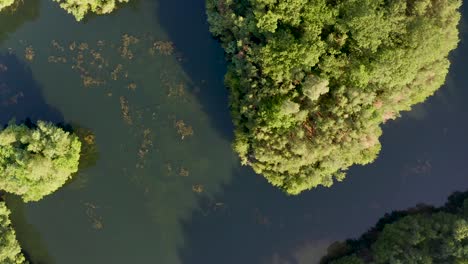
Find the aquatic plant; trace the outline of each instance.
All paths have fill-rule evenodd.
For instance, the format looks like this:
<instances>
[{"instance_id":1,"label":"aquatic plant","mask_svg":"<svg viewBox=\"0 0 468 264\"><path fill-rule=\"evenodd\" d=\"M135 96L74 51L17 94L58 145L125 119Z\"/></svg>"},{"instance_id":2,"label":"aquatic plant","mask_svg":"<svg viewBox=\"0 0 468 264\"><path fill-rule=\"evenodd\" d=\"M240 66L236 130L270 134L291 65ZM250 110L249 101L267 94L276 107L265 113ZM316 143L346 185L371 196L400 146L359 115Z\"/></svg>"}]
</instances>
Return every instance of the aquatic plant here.
<instances>
[{"instance_id":1,"label":"aquatic plant","mask_svg":"<svg viewBox=\"0 0 468 264\"><path fill-rule=\"evenodd\" d=\"M212 34L220 40L225 50L229 65L224 81L230 92L230 107L235 128L234 148L243 164L250 165L258 174L263 174L270 183L290 194L297 194L304 190L320 186L331 186L335 180L343 180L347 169L354 164L367 164L375 160L381 148L379 138L382 133L380 125L388 120L398 117L401 111L409 111L414 104L422 102L431 95L444 83L450 63L446 56L457 46L460 0L340 0L336 1L318 0L298 0L280 1L258 0L207 0L207 14Z\"/></svg>"},{"instance_id":2,"label":"aquatic plant","mask_svg":"<svg viewBox=\"0 0 468 264\"><path fill-rule=\"evenodd\" d=\"M56 190L60 187L70 178L71 174L77 171L80 156L81 142L76 136L48 122L38 121L37 126L31 128L24 125L18 125L11 123L4 129L0 133L0 189L21 196L25 202L32 201L37 201Z\"/></svg>"},{"instance_id":3,"label":"aquatic plant","mask_svg":"<svg viewBox=\"0 0 468 264\"><path fill-rule=\"evenodd\" d=\"M182 140L187 137L193 135L193 128L189 125L188 125L182 120L178 120L176 121L175 121L174 125L177 130L177 132L181 137Z\"/></svg>"}]
</instances>

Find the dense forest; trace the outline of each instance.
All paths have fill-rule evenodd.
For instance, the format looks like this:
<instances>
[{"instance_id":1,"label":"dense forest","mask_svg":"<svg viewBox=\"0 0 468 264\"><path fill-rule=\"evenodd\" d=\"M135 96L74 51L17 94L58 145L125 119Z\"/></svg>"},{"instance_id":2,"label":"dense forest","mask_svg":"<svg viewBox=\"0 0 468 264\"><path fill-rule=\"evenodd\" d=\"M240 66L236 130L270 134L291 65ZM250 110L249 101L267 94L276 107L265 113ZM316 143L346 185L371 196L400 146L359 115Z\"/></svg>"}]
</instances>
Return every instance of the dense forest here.
<instances>
[{"instance_id":1,"label":"dense forest","mask_svg":"<svg viewBox=\"0 0 468 264\"><path fill-rule=\"evenodd\" d=\"M116 9L118 3L128 2L130 0L52 0L60 4L61 9L62 8L74 16L77 21L80 21L90 12L100 15L101 14L106 14L110 13ZM14 3L21 0L0 0L0 12L3 8L14 6Z\"/></svg>"},{"instance_id":2,"label":"dense forest","mask_svg":"<svg viewBox=\"0 0 468 264\"><path fill-rule=\"evenodd\" d=\"M381 148L379 138L382 133L381 124L399 116L401 111L410 110L412 105L422 102L444 83L450 63L446 56L457 46L460 0L290 0L286 1L264 0L207 0L207 12L211 33L222 42L229 64L225 82L230 91L230 106L235 127L235 149L244 164L251 165L256 172L264 175L269 182L292 195L320 185L331 186L335 180L343 180L347 169L354 164L366 164L375 160Z\"/></svg>"},{"instance_id":3,"label":"dense forest","mask_svg":"<svg viewBox=\"0 0 468 264\"><path fill-rule=\"evenodd\" d=\"M455 193L450 196L445 206L438 208L422 205L403 211L399 211L388 214L378 221L377 225L357 240L351 240L341 243L336 243L329 248L329 255L324 258L322 263L339 264L356 264L373 263L377 264L392 263L419 263L423 264L438 263L449 263L458 264L467 263L468 257L468 192L463 193Z\"/></svg>"}]
</instances>

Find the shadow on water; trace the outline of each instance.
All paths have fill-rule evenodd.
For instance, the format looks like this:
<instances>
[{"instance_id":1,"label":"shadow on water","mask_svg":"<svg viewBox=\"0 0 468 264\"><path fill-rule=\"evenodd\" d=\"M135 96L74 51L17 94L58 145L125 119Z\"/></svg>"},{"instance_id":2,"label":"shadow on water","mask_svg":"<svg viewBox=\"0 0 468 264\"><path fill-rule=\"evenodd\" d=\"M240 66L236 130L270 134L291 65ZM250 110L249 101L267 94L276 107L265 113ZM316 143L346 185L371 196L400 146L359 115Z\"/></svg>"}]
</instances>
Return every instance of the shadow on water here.
<instances>
[{"instance_id":1,"label":"shadow on water","mask_svg":"<svg viewBox=\"0 0 468 264\"><path fill-rule=\"evenodd\" d=\"M63 122L63 115L56 109L47 104L42 94L42 88L35 80L30 69L14 55L10 54L2 54L0 58L0 125L6 125L11 119L15 118L18 123L29 119L34 123L38 120L45 120L55 123L59 123Z\"/></svg>"},{"instance_id":2,"label":"shadow on water","mask_svg":"<svg viewBox=\"0 0 468 264\"><path fill-rule=\"evenodd\" d=\"M40 9L40 0L25 0L23 1L18 1L11 7L4 10L0 13L0 43L7 39L10 34L14 32L19 28L26 22L35 20L39 17Z\"/></svg>"},{"instance_id":3,"label":"shadow on water","mask_svg":"<svg viewBox=\"0 0 468 264\"><path fill-rule=\"evenodd\" d=\"M23 253L30 262L32 264L54 264L55 262L51 256L50 256L38 230L36 230L34 226L29 223L28 222L25 212L25 205L23 201L18 197L11 195L6 195L6 202L8 207L11 211L10 219L15 230L17 238L20 244L24 251Z\"/></svg>"},{"instance_id":4,"label":"shadow on water","mask_svg":"<svg viewBox=\"0 0 468 264\"><path fill-rule=\"evenodd\" d=\"M160 0L158 10L157 16L161 25L165 30L178 51L182 53L182 66L193 82L193 92L198 98L206 113L211 116L211 120L214 126L222 136L231 141L233 127L228 108L228 92L224 85L224 75L226 71L226 65L224 57L224 51L216 40L211 37L206 19L205 6L205 0L195 0L191 1L179 0Z\"/></svg>"}]
</instances>

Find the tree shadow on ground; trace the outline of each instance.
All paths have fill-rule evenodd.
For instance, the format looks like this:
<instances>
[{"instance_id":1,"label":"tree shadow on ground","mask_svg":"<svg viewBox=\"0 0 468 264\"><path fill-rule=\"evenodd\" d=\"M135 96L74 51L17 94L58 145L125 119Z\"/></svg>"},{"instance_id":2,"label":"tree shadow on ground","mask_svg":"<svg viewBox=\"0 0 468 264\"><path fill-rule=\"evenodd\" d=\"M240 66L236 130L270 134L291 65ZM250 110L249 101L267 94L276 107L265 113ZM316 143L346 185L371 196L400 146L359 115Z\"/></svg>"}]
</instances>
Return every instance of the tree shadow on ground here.
<instances>
[{"instance_id":1,"label":"tree shadow on ground","mask_svg":"<svg viewBox=\"0 0 468 264\"><path fill-rule=\"evenodd\" d=\"M227 139L232 140L233 127L228 108L228 92L224 85L224 75L226 71L226 63L224 57L224 51L216 40L211 37L205 11L205 0L194 0L190 1L180 0L160 0L156 16L159 20L162 27L166 31L182 58L181 64L184 70L192 80L193 84L192 91L197 97L204 109L211 118L211 122L221 135Z\"/></svg>"},{"instance_id":2,"label":"tree shadow on ground","mask_svg":"<svg viewBox=\"0 0 468 264\"><path fill-rule=\"evenodd\" d=\"M64 119L62 115L59 111L48 104L42 94L42 88L35 80L31 71L27 66L14 55L10 54L0 54L0 124L3 126L14 118L18 123L27 121L35 123L39 120L49 121L55 123L62 123Z\"/></svg>"}]
</instances>

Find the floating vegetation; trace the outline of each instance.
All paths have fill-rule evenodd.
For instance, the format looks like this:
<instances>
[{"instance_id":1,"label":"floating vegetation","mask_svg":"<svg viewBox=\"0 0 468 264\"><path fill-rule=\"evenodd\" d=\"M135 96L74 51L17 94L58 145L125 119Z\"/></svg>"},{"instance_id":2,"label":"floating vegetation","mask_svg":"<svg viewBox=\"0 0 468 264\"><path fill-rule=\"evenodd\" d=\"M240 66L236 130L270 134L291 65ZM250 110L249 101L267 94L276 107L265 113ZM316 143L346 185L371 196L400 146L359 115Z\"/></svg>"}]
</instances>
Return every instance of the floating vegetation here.
<instances>
[{"instance_id":1,"label":"floating vegetation","mask_svg":"<svg viewBox=\"0 0 468 264\"><path fill-rule=\"evenodd\" d=\"M103 40L99 40L98 42L97 40L97 45L98 47L102 47L105 46L105 41Z\"/></svg>"},{"instance_id":2,"label":"floating vegetation","mask_svg":"<svg viewBox=\"0 0 468 264\"><path fill-rule=\"evenodd\" d=\"M83 84L86 87L94 86L98 86L106 83L103 81L99 79L93 77L89 75L83 74L82 73L81 77Z\"/></svg>"},{"instance_id":3,"label":"floating vegetation","mask_svg":"<svg viewBox=\"0 0 468 264\"><path fill-rule=\"evenodd\" d=\"M118 64L115 68L111 73L111 79L115 81L118 79L118 75L123 71L123 66L122 64Z\"/></svg>"},{"instance_id":4,"label":"floating vegetation","mask_svg":"<svg viewBox=\"0 0 468 264\"><path fill-rule=\"evenodd\" d=\"M35 53L32 47L33 46L30 46L26 47L24 55L25 59L29 61L33 61L35 56Z\"/></svg>"},{"instance_id":5,"label":"floating vegetation","mask_svg":"<svg viewBox=\"0 0 468 264\"><path fill-rule=\"evenodd\" d=\"M86 207L86 214L92 223L92 227L95 229L101 229L103 228L103 224L102 219L101 217L97 215L96 211L99 207L91 203L84 203L84 204Z\"/></svg>"},{"instance_id":6,"label":"floating vegetation","mask_svg":"<svg viewBox=\"0 0 468 264\"><path fill-rule=\"evenodd\" d=\"M179 175L185 177L189 176L189 171L185 168L181 167L179 171Z\"/></svg>"},{"instance_id":7,"label":"floating vegetation","mask_svg":"<svg viewBox=\"0 0 468 264\"><path fill-rule=\"evenodd\" d=\"M94 132L89 129L81 127L78 125L73 125L75 134L79 137L82 143L80 156L79 167L80 171L84 169L95 165L99 157L98 150L96 144L96 138Z\"/></svg>"},{"instance_id":8,"label":"floating vegetation","mask_svg":"<svg viewBox=\"0 0 468 264\"><path fill-rule=\"evenodd\" d=\"M78 46L78 50L84 51L88 49L89 47L88 43L80 43Z\"/></svg>"},{"instance_id":9,"label":"floating vegetation","mask_svg":"<svg viewBox=\"0 0 468 264\"><path fill-rule=\"evenodd\" d=\"M70 51L74 51L75 50L77 45L76 46L76 42L73 42L69 44L69 49Z\"/></svg>"},{"instance_id":10,"label":"floating vegetation","mask_svg":"<svg viewBox=\"0 0 468 264\"><path fill-rule=\"evenodd\" d=\"M170 163L166 163L166 167L167 175L171 175L173 171L172 165Z\"/></svg>"},{"instance_id":11,"label":"floating vegetation","mask_svg":"<svg viewBox=\"0 0 468 264\"><path fill-rule=\"evenodd\" d=\"M133 91L136 90L137 86L135 83L131 83L127 85L127 87L128 89Z\"/></svg>"},{"instance_id":12,"label":"floating vegetation","mask_svg":"<svg viewBox=\"0 0 468 264\"><path fill-rule=\"evenodd\" d=\"M152 47L148 50L151 55L155 55L155 54L157 50L160 54L167 55L172 55L174 51L174 45L172 42L168 41L158 41L154 42Z\"/></svg>"},{"instance_id":13,"label":"floating vegetation","mask_svg":"<svg viewBox=\"0 0 468 264\"><path fill-rule=\"evenodd\" d=\"M126 34L125 33L122 37L122 46L119 48L120 54L122 58L130 59L130 60L135 56L130 48L130 46L138 43L139 41L139 39L133 36Z\"/></svg>"},{"instance_id":14,"label":"floating vegetation","mask_svg":"<svg viewBox=\"0 0 468 264\"><path fill-rule=\"evenodd\" d=\"M64 52L65 48L59 44L59 42L55 40L52 40L51 43L52 46L57 50L61 52Z\"/></svg>"},{"instance_id":15,"label":"floating vegetation","mask_svg":"<svg viewBox=\"0 0 468 264\"><path fill-rule=\"evenodd\" d=\"M185 137L192 136L193 134L193 130L191 126L184 124L186 123L182 120L177 120L174 125L177 130L178 134L181 135L181 136L182 141Z\"/></svg>"},{"instance_id":16,"label":"floating vegetation","mask_svg":"<svg viewBox=\"0 0 468 264\"><path fill-rule=\"evenodd\" d=\"M129 125L130 125L133 123L131 118L130 116L128 103L127 99L123 96L120 96L120 103L122 116L124 121Z\"/></svg>"},{"instance_id":17,"label":"floating vegetation","mask_svg":"<svg viewBox=\"0 0 468 264\"><path fill-rule=\"evenodd\" d=\"M204 189L203 185L199 184L194 185L192 187L192 191L196 193L201 193L205 190Z\"/></svg>"},{"instance_id":18,"label":"floating vegetation","mask_svg":"<svg viewBox=\"0 0 468 264\"><path fill-rule=\"evenodd\" d=\"M76 57L72 57L75 64L71 68L77 70L80 74L82 81L84 87L97 86L103 85L107 82L100 78L94 73L93 75L90 73L92 69L86 68L84 51L89 49L89 45L86 43L81 43L77 46L75 42L69 45L73 51L78 46L78 50ZM90 58L94 58L87 64L93 66L97 66L94 72L101 70L106 62L101 55L93 50L89 51Z\"/></svg>"},{"instance_id":19,"label":"floating vegetation","mask_svg":"<svg viewBox=\"0 0 468 264\"><path fill-rule=\"evenodd\" d=\"M138 168L143 168L145 163L145 157L149 151L150 147L154 146L153 145L153 143L151 139L151 130L147 128L143 130L143 138L142 142L138 151L138 155L139 161L136 166Z\"/></svg>"},{"instance_id":20,"label":"floating vegetation","mask_svg":"<svg viewBox=\"0 0 468 264\"><path fill-rule=\"evenodd\" d=\"M181 83L175 86L169 86L168 97L183 97L185 94L185 87L184 83Z\"/></svg>"},{"instance_id":21,"label":"floating vegetation","mask_svg":"<svg viewBox=\"0 0 468 264\"><path fill-rule=\"evenodd\" d=\"M92 49L91 51L90 49L90 54L92 55L93 59L90 64L93 65L97 64L99 68L102 68L103 66L107 66L108 64L105 59L104 59L100 53Z\"/></svg>"},{"instance_id":22,"label":"floating vegetation","mask_svg":"<svg viewBox=\"0 0 468 264\"><path fill-rule=\"evenodd\" d=\"M48 62L51 63L66 63L67 61L68 60L64 57L50 56L48 58Z\"/></svg>"},{"instance_id":23,"label":"floating vegetation","mask_svg":"<svg viewBox=\"0 0 468 264\"><path fill-rule=\"evenodd\" d=\"M0 72L5 72L9 69L8 68L6 65L2 64L0 64Z\"/></svg>"}]
</instances>

